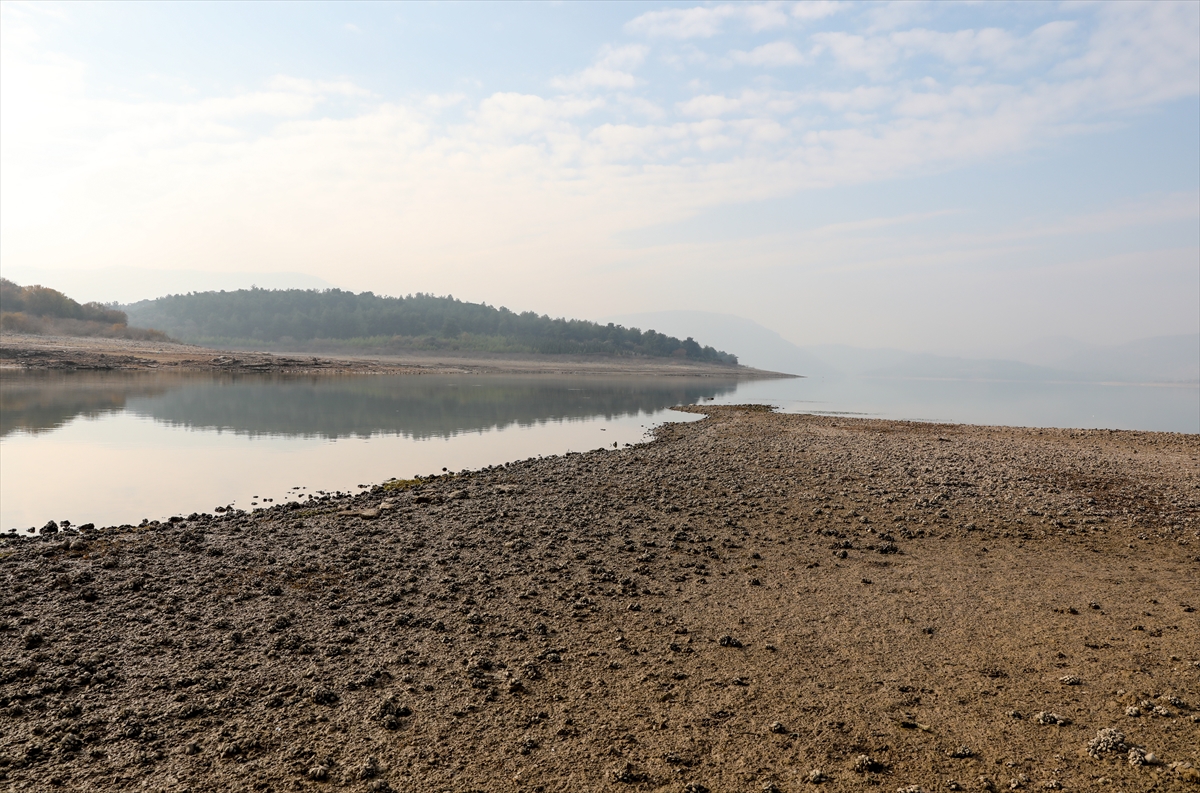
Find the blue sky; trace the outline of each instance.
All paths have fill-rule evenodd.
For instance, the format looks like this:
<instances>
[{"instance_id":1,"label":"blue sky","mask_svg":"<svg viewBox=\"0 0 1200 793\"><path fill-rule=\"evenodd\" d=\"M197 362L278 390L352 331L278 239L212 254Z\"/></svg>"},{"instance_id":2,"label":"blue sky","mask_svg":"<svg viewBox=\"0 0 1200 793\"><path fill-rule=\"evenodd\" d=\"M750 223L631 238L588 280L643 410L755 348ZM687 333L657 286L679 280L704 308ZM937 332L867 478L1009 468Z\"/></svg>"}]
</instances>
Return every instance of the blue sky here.
<instances>
[{"instance_id":1,"label":"blue sky","mask_svg":"<svg viewBox=\"0 0 1200 793\"><path fill-rule=\"evenodd\" d=\"M798 343L834 342L984 354L1055 334L1108 343L1200 328L1200 4L977 3L239 4L0 3L0 265L13 274L132 267L171 271L302 272L351 289L393 293L429 291L560 315L588 317L668 309L723 311L756 319Z\"/></svg>"}]
</instances>

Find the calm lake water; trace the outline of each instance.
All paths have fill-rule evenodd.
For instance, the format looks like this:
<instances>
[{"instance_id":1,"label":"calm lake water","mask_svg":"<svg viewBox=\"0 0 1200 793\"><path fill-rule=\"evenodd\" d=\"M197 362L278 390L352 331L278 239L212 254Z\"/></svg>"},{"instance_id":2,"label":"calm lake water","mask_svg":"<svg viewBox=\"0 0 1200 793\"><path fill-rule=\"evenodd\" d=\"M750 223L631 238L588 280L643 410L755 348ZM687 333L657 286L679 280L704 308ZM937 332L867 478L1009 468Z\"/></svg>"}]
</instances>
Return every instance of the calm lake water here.
<instances>
[{"instance_id":1,"label":"calm lake water","mask_svg":"<svg viewBox=\"0 0 1200 793\"><path fill-rule=\"evenodd\" d=\"M1200 432L1200 388L870 379L866 378L743 381L702 378L507 376L326 377L302 378L180 376L165 374L39 374L6 370L0 374L0 530L27 530L51 520L120 525L227 506L250 509L323 492L349 491L387 479L476 468L536 456L614 447L643 441L648 429L664 421L690 421L699 417L668 410L673 404L765 402L789 411L921 420L1036 426L1091 427Z\"/></svg>"}]
</instances>

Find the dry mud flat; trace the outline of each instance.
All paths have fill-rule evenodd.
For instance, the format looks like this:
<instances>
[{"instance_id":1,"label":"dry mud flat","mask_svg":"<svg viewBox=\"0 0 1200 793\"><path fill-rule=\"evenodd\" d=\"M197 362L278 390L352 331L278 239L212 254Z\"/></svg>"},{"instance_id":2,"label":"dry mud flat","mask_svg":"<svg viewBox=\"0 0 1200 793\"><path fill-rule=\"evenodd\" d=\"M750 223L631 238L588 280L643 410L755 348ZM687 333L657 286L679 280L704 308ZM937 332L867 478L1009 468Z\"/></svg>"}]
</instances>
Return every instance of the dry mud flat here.
<instances>
[{"instance_id":1,"label":"dry mud flat","mask_svg":"<svg viewBox=\"0 0 1200 793\"><path fill-rule=\"evenodd\" d=\"M741 379L778 377L782 375L746 367L699 363L680 359L595 355L488 355L456 352L438 353L416 351L404 354L317 356L308 354L218 350L182 343L87 337L46 336L6 333L0 335L0 367L39 371L175 371L247 374L549 374L706 376Z\"/></svg>"},{"instance_id":2,"label":"dry mud flat","mask_svg":"<svg viewBox=\"0 0 1200 793\"><path fill-rule=\"evenodd\" d=\"M750 408L708 408L705 422L665 426L650 445L544 459L246 514L194 515L169 524L57 533L1 546L0 786L18 790L697 791L904 790L1197 790L1200 777L1200 538L1200 438L1191 435L969 427L779 415Z\"/></svg>"},{"instance_id":3,"label":"dry mud flat","mask_svg":"<svg viewBox=\"0 0 1200 793\"><path fill-rule=\"evenodd\" d=\"M299 373L363 374L370 373L410 374L421 372L421 367L382 364L371 360L343 360L310 356L282 356L259 352L227 352L182 343L86 337L46 336L7 333L0 336L0 366L39 371L141 371L149 370L284 374Z\"/></svg>"}]
</instances>

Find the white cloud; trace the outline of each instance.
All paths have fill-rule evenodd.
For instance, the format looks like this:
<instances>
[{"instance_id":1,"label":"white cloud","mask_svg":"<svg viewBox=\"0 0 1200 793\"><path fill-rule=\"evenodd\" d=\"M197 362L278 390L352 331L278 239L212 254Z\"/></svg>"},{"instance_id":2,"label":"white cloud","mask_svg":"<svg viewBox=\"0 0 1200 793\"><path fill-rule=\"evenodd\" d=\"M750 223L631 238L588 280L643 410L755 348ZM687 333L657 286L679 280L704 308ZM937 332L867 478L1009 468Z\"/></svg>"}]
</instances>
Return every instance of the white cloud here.
<instances>
[{"instance_id":1,"label":"white cloud","mask_svg":"<svg viewBox=\"0 0 1200 793\"><path fill-rule=\"evenodd\" d=\"M620 89L632 89L640 83L632 71L642 64L648 51L645 45L629 45L621 47L606 46L602 48L592 65L578 73L564 78L556 78L550 82L553 87L567 91L580 91L594 88L615 90Z\"/></svg>"},{"instance_id":2,"label":"white cloud","mask_svg":"<svg viewBox=\"0 0 1200 793\"><path fill-rule=\"evenodd\" d=\"M1164 3L1144 4L1104 4L1098 10L1099 23L1093 31L1084 54L1061 63L1056 71L1061 74L1083 77L1093 75L1103 80L1105 90L1111 93L1115 104L1130 106L1155 103L1185 96L1194 96L1200 88L1200 3Z\"/></svg>"},{"instance_id":3,"label":"white cloud","mask_svg":"<svg viewBox=\"0 0 1200 793\"><path fill-rule=\"evenodd\" d=\"M497 136L506 138L538 136L552 130L569 130L572 119L589 113L603 106L603 99L546 99L536 95L507 92L494 94L481 101L473 117L474 125L471 129L472 135Z\"/></svg>"},{"instance_id":4,"label":"white cloud","mask_svg":"<svg viewBox=\"0 0 1200 793\"><path fill-rule=\"evenodd\" d=\"M719 95L700 95L680 104L679 109L684 115L706 117L714 117L739 110L743 107L742 100Z\"/></svg>"},{"instance_id":5,"label":"white cloud","mask_svg":"<svg viewBox=\"0 0 1200 793\"><path fill-rule=\"evenodd\" d=\"M894 33L889 38L899 48L910 52L929 53L952 63L963 63L975 59L999 60L1016 46L1016 38L1004 30L993 28L978 30L961 30L947 33L918 28Z\"/></svg>"},{"instance_id":6,"label":"white cloud","mask_svg":"<svg viewBox=\"0 0 1200 793\"><path fill-rule=\"evenodd\" d=\"M730 58L736 63L745 65L775 67L795 65L801 65L807 62L808 58L791 43L786 41L778 41L762 45L748 52L735 50L730 53Z\"/></svg>"},{"instance_id":7,"label":"white cloud","mask_svg":"<svg viewBox=\"0 0 1200 793\"><path fill-rule=\"evenodd\" d=\"M705 118L713 118L732 113L742 113L757 114L765 121L769 117L773 117L789 113L795 110L798 104L796 97L785 92L747 89L743 91L736 97L712 94L697 96L676 105L683 115Z\"/></svg>"},{"instance_id":8,"label":"white cloud","mask_svg":"<svg viewBox=\"0 0 1200 793\"><path fill-rule=\"evenodd\" d=\"M892 1L873 5L869 7L869 16L870 22L866 32L873 33L889 30L894 30L922 19L928 19L932 14L932 10L935 5L927 0L890 0Z\"/></svg>"},{"instance_id":9,"label":"white cloud","mask_svg":"<svg viewBox=\"0 0 1200 793\"><path fill-rule=\"evenodd\" d=\"M248 91L224 91L208 97L149 101L101 98L90 90L87 64L44 50L36 35L5 17L0 122L4 262L150 266L168 260L182 266L276 262L317 273L337 262L340 283L361 288L459 291L465 279L481 300L521 300L532 307L563 278L562 261L581 274L615 261L613 237L626 230L685 219L704 209L975 164L1126 117L1126 109L1200 94L1200 56L1194 6L1089 7L1025 33L994 27L939 31L934 24L872 33L857 17L809 38L825 58L767 32L728 59L762 67L808 63L803 71L748 75L682 60L670 83L656 84L643 43L603 46L585 70L553 81L544 95L523 91L383 97L354 82L277 76ZM640 34L702 39L732 28L772 30L794 22L795 6L719 6L653 11L629 24ZM1195 218L1195 197L1185 196L1134 211L1125 207L1062 233L1097 234L1125 219ZM1018 240L972 238L915 257L932 262L1039 244L1029 235ZM701 255L718 271L726 261L794 261L796 245L757 255L747 248L704 247ZM863 262L913 264L908 253L875 252ZM846 230L838 243L843 258L855 234ZM677 53L696 44L656 44ZM587 286L587 300L609 287ZM700 93L670 93L683 84ZM730 47L700 41L720 53Z\"/></svg>"},{"instance_id":10,"label":"white cloud","mask_svg":"<svg viewBox=\"0 0 1200 793\"><path fill-rule=\"evenodd\" d=\"M858 86L851 90L840 92L819 92L813 99L835 111L858 110L876 110L895 100L898 92L894 88L877 86Z\"/></svg>"},{"instance_id":11,"label":"white cloud","mask_svg":"<svg viewBox=\"0 0 1200 793\"><path fill-rule=\"evenodd\" d=\"M792 17L803 20L812 20L825 18L841 11L848 4L831 0L803 0L794 5L791 10Z\"/></svg>"},{"instance_id":12,"label":"white cloud","mask_svg":"<svg viewBox=\"0 0 1200 793\"><path fill-rule=\"evenodd\" d=\"M644 45L631 44L625 46L615 47L608 45L602 48L596 60L595 65L600 67L621 70L631 70L640 66L644 61L649 49Z\"/></svg>"},{"instance_id":13,"label":"white cloud","mask_svg":"<svg viewBox=\"0 0 1200 793\"><path fill-rule=\"evenodd\" d=\"M371 91L346 80L335 81L302 79L283 75L277 75L268 81L267 86L273 90L310 95L338 95L350 97L369 97L373 95Z\"/></svg>"},{"instance_id":14,"label":"white cloud","mask_svg":"<svg viewBox=\"0 0 1200 793\"><path fill-rule=\"evenodd\" d=\"M952 64L960 65L976 62L985 62L1008 69L1027 68L1056 55L1064 53L1064 45L1078 27L1072 20L1059 20L1041 26L1023 38L998 28L968 29L946 32L918 28L892 33L887 39L907 56L931 55Z\"/></svg>"},{"instance_id":15,"label":"white cloud","mask_svg":"<svg viewBox=\"0 0 1200 793\"><path fill-rule=\"evenodd\" d=\"M648 12L639 16L625 25L626 32L640 35L680 39L701 38L710 38L721 32L728 21L740 21L753 31L757 31L786 26L788 22L788 15L784 5L778 2L762 3L724 4L713 6L699 6L683 9L668 9Z\"/></svg>"},{"instance_id":16,"label":"white cloud","mask_svg":"<svg viewBox=\"0 0 1200 793\"><path fill-rule=\"evenodd\" d=\"M882 73L896 62L899 55L896 45L885 37L869 37L841 32L826 32L815 34L811 37L817 46L816 53L827 49L840 65L852 70L876 74Z\"/></svg>"},{"instance_id":17,"label":"white cloud","mask_svg":"<svg viewBox=\"0 0 1200 793\"><path fill-rule=\"evenodd\" d=\"M424 98L424 104L429 107L438 110L461 105L466 101L466 95L459 93L452 93L448 94L430 94Z\"/></svg>"}]
</instances>

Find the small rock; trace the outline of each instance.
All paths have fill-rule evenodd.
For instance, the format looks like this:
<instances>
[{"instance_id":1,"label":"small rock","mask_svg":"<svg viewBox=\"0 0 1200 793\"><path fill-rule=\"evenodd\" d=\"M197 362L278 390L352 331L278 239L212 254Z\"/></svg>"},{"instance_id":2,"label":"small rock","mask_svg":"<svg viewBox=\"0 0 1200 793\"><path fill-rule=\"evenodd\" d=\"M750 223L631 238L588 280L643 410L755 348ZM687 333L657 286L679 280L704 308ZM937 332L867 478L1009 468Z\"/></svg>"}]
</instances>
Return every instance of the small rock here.
<instances>
[{"instance_id":1,"label":"small rock","mask_svg":"<svg viewBox=\"0 0 1200 793\"><path fill-rule=\"evenodd\" d=\"M1071 723L1070 719L1066 718L1054 713L1042 711L1038 713L1034 716L1034 721L1038 724L1045 725L1064 726Z\"/></svg>"},{"instance_id":2,"label":"small rock","mask_svg":"<svg viewBox=\"0 0 1200 793\"><path fill-rule=\"evenodd\" d=\"M729 635L724 635L719 640L719 645L723 647L728 647L739 648L743 647L743 643L739 640Z\"/></svg>"},{"instance_id":3,"label":"small rock","mask_svg":"<svg viewBox=\"0 0 1200 793\"><path fill-rule=\"evenodd\" d=\"M771 723L768 728L771 733L780 734L787 734L787 728L780 722L776 721Z\"/></svg>"},{"instance_id":4,"label":"small rock","mask_svg":"<svg viewBox=\"0 0 1200 793\"><path fill-rule=\"evenodd\" d=\"M812 784L821 784L827 780L827 776L819 769L812 769L806 777L807 781Z\"/></svg>"}]
</instances>

